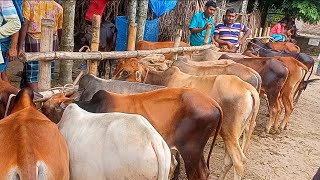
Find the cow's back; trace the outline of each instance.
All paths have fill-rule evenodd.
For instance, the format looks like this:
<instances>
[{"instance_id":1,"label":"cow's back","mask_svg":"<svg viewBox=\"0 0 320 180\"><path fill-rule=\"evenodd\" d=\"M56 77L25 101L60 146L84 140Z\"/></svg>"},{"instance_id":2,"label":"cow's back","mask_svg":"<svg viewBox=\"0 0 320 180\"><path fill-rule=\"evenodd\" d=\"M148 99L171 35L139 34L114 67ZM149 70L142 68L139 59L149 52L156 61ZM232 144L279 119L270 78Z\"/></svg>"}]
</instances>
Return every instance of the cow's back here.
<instances>
[{"instance_id":1,"label":"cow's back","mask_svg":"<svg viewBox=\"0 0 320 180\"><path fill-rule=\"evenodd\" d=\"M170 152L169 148L163 139L159 134L146 119L139 115L134 114L114 113L97 113L95 114L84 111L75 104L72 104L67 107L59 124L59 128L65 137L69 147L71 156L70 162L71 166L71 179L157 179L158 174L160 179L167 179L170 167Z\"/></svg>"},{"instance_id":2,"label":"cow's back","mask_svg":"<svg viewBox=\"0 0 320 180\"><path fill-rule=\"evenodd\" d=\"M149 85L147 84L122 81L114 80L107 80L99 78L96 77L90 74L87 74L80 79L79 85L79 89L81 93L80 100L81 101L86 101L90 100L95 93L100 90L105 90L116 93L123 94L132 94L137 93L146 92L162 88L166 88L163 86Z\"/></svg>"},{"instance_id":3,"label":"cow's back","mask_svg":"<svg viewBox=\"0 0 320 180\"><path fill-rule=\"evenodd\" d=\"M50 121L42 114L32 108L27 108L19 112L13 114L0 121L0 157L1 161L0 166L0 175L1 179L34 179L37 175L39 179L54 179L69 180L69 156L67 146L63 137L60 133L56 125Z\"/></svg>"}]
</instances>

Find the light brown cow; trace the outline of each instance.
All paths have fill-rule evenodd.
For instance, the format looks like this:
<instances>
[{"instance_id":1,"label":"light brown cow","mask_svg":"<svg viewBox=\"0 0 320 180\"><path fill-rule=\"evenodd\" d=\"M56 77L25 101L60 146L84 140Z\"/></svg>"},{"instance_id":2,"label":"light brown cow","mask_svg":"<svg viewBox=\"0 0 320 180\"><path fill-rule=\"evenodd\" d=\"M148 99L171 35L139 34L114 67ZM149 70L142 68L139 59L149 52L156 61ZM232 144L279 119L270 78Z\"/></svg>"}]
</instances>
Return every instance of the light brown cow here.
<instances>
[{"instance_id":1,"label":"light brown cow","mask_svg":"<svg viewBox=\"0 0 320 180\"><path fill-rule=\"evenodd\" d=\"M177 66L181 71L187 74L199 76L208 75L235 75L237 76L244 81L250 84L257 89L258 92L260 92L261 85L262 81L260 76L257 72L250 68L241 64L237 63L224 64L220 64L209 66L205 66L199 65L199 62L195 62L194 65L188 63L191 61L184 62L186 61L176 60L178 61L174 61L173 66ZM221 62L219 61L212 61L215 62Z\"/></svg>"},{"instance_id":2,"label":"light brown cow","mask_svg":"<svg viewBox=\"0 0 320 180\"><path fill-rule=\"evenodd\" d=\"M224 117L220 134L224 141L226 150L223 170L219 178L223 180L225 176L233 164L234 168L234 177L238 179L243 175L246 158L245 154L248 148L250 139L256 123L256 118L260 104L259 95L256 89L236 76L230 75L221 75L217 76L213 75L209 75L201 77L189 75L181 72L177 67L173 66L163 72L159 72L150 70L146 67L139 63L137 59L133 58L126 60L120 61L116 70L113 79L124 80L136 82L144 82L148 84L160 85L164 85L168 87L190 87L195 88L207 94L218 102L222 108L224 112L227 112ZM240 147L239 138L244 132L242 148Z\"/></svg>"},{"instance_id":3,"label":"light brown cow","mask_svg":"<svg viewBox=\"0 0 320 180\"><path fill-rule=\"evenodd\" d=\"M154 42L142 40L137 43L136 50L154 50L164 48L172 48L174 46L174 42L172 41L158 42ZM165 59L170 60L173 58L173 53L166 53L168 54L163 54L165 55ZM190 47L190 44L184 42L180 42L179 48L180 47ZM190 53L185 53L191 55L191 51Z\"/></svg>"},{"instance_id":4,"label":"light brown cow","mask_svg":"<svg viewBox=\"0 0 320 180\"><path fill-rule=\"evenodd\" d=\"M57 126L44 115L37 110L33 102L33 92L29 89L23 89L18 94L15 99L13 108L10 115L0 121L0 179L18 179L41 180L50 179L69 180L69 157L67 145L62 135L59 131Z\"/></svg>"}]
</instances>

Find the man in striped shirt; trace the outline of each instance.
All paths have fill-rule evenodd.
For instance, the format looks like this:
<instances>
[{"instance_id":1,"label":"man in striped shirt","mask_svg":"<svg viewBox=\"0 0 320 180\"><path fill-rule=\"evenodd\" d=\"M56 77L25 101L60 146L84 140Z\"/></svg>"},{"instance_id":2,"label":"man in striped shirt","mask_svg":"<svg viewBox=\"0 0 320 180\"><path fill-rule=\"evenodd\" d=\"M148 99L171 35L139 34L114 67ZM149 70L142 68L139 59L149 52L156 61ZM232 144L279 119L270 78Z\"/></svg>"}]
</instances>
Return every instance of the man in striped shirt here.
<instances>
[{"instance_id":1,"label":"man in striped shirt","mask_svg":"<svg viewBox=\"0 0 320 180\"><path fill-rule=\"evenodd\" d=\"M251 33L251 30L244 25L245 24L237 23L235 22L236 14L235 9L231 8L227 9L224 21L224 23L220 23L216 25L215 30L215 35L214 33L215 41L220 44L219 45L220 47L227 46L228 49L233 52L236 52L240 45L243 44ZM239 40L240 32L245 32L244 36L240 39Z\"/></svg>"}]
</instances>

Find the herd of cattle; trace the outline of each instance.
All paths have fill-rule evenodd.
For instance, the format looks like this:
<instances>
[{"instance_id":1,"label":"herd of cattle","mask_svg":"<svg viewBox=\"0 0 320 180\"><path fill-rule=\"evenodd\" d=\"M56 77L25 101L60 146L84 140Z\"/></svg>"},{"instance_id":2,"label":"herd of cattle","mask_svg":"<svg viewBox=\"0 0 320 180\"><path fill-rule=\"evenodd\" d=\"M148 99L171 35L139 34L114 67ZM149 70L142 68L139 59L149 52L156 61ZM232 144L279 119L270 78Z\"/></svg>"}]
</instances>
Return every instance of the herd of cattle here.
<instances>
[{"instance_id":1,"label":"herd of cattle","mask_svg":"<svg viewBox=\"0 0 320 180\"><path fill-rule=\"evenodd\" d=\"M33 92L26 88L19 91L8 82L0 80L0 162L0 179L98 179L153 179L164 180L178 177L180 160L180 154L184 162L188 180L201 180L208 179L210 158L217 136L221 136L225 145L224 163L219 178L223 180L232 166L235 179L241 179L244 173L248 150L255 126L260 104L260 97L266 97L269 110L269 119L266 123L266 133L279 133L287 128L290 116L301 93L312 80L309 79L315 62L309 55L299 52L300 48L291 43L265 43L254 38L243 55L206 50L189 55L181 56L165 71L155 71L135 58L125 59L118 62L113 78L109 80L101 79L89 74L83 76L79 83L79 91L70 97L58 93L44 103L39 111L33 102ZM151 49L171 47L173 43L154 43L141 41L136 49ZM206 143L210 143L210 151L205 161L204 150ZM284 118L280 121L280 114L284 108ZM165 58L173 58L168 53ZM207 141L213 136L212 142Z\"/></svg>"}]
</instances>

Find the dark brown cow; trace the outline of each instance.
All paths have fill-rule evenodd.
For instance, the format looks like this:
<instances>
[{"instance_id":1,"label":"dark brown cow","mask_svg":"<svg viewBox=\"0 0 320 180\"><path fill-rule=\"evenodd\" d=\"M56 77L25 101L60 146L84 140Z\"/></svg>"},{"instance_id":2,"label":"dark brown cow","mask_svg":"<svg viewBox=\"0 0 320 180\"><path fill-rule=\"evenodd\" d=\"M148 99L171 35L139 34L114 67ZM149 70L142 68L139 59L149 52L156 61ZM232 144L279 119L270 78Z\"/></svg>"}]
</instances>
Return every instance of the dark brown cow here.
<instances>
[{"instance_id":1,"label":"dark brown cow","mask_svg":"<svg viewBox=\"0 0 320 180\"><path fill-rule=\"evenodd\" d=\"M188 179L197 180L203 180L208 178L209 172L204 159L203 150L210 136L214 134L214 139L209 154L207 162L209 165L209 160L216 137L220 130L223 114L220 106L212 99L206 95L194 89L182 88L165 88L148 92L130 95L123 95L101 90L94 94L93 98L89 101L82 101L76 102L81 108L87 111L95 113L116 112L120 112L144 115L161 135L170 147L176 147L184 160ZM47 115L52 116L57 113L61 103L71 100L68 98L52 97L51 101L44 104L43 111Z\"/></svg>"},{"instance_id":2,"label":"dark brown cow","mask_svg":"<svg viewBox=\"0 0 320 180\"><path fill-rule=\"evenodd\" d=\"M255 88L249 84L243 81L239 77L232 75L217 75L195 76L181 72L177 67L173 66L163 72L155 71L151 70L137 61L134 57L130 59L124 60L119 62L113 79L130 81L133 82L144 82L148 84L161 85L172 88L185 87L195 88L215 99L221 106L224 112L227 112L224 117L220 134L224 141L226 150L225 153L224 165L220 178L224 178L232 166L234 166L234 178L237 179L242 177L244 170L244 165L247 159L245 155L248 149L251 136L255 126L256 122L255 120L257 115L260 103L259 95ZM239 139L243 133L243 141L242 146L240 146Z\"/></svg>"},{"instance_id":3,"label":"dark brown cow","mask_svg":"<svg viewBox=\"0 0 320 180\"><path fill-rule=\"evenodd\" d=\"M66 143L63 136L59 131L57 126L44 115L37 110L33 102L33 94L31 90L27 89L22 89L15 98L13 110L11 114L0 121L0 157L1 161L0 166L0 179L27 179L31 180L42 179L50 179L69 180L69 155Z\"/></svg>"},{"instance_id":4,"label":"dark brown cow","mask_svg":"<svg viewBox=\"0 0 320 180\"><path fill-rule=\"evenodd\" d=\"M269 105L269 115L270 113L269 121L266 126L266 132L269 133L273 124L275 130L278 131L279 124L278 122L279 116L281 112L281 108L280 93L284 85L289 74L289 72L285 65L281 62L275 59L269 58L232 58L226 55L222 55L219 59L229 59L233 60L238 63L245 65L253 69L259 73L262 79L262 84L261 89L267 96L268 101Z\"/></svg>"},{"instance_id":5,"label":"dark brown cow","mask_svg":"<svg viewBox=\"0 0 320 180\"><path fill-rule=\"evenodd\" d=\"M13 105L13 101L11 101L15 98L13 98L19 91L19 89L13 86L8 82L0 79L0 119L3 119L7 113L7 116L9 112Z\"/></svg>"}]
</instances>

